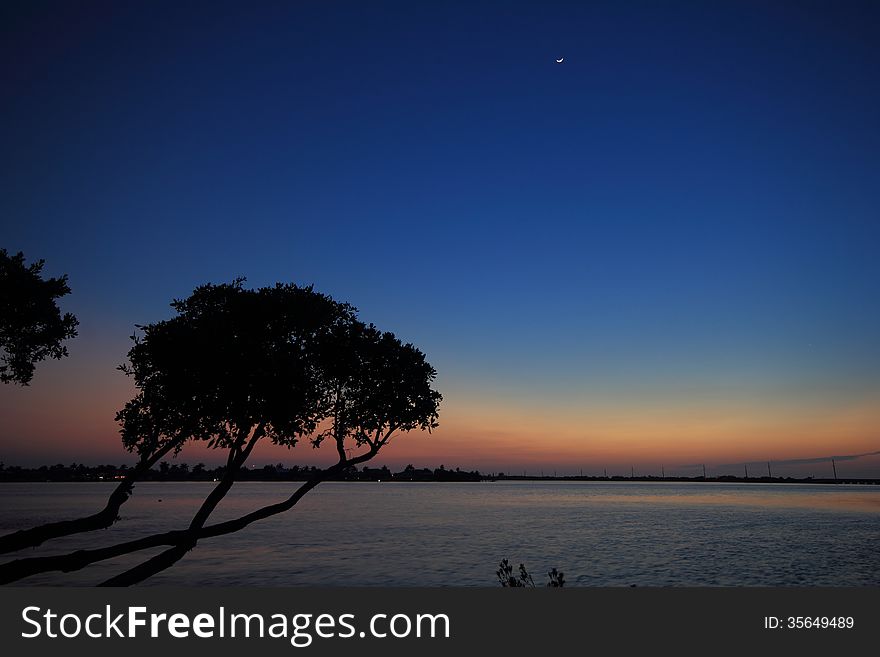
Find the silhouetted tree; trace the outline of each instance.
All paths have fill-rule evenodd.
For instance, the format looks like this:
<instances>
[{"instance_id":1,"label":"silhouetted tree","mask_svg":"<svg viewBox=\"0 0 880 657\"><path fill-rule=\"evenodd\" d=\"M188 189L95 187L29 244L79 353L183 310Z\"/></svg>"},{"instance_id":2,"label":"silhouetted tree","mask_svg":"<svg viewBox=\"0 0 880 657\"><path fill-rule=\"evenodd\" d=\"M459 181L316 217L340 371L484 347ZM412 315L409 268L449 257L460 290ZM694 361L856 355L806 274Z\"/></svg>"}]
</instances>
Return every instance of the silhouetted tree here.
<instances>
[{"instance_id":1,"label":"silhouetted tree","mask_svg":"<svg viewBox=\"0 0 880 657\"><path fill-rule=\"evenodd\" d=\"M202 538L238 531L252 522L289 510L316 484L373 458L396 432L435 428L441 395L430 388L435 372L418 349L355 319L353 308L307 289L285 284L249 292L237 281L227 286L203 286L186 300L174 302L179 317L146 327L130 353L126 372L132 375L140 392L119 415L125 445L133 450L161 436L181 442L192 438L229 451L222 480L201 505L187 528L113 546L53 557L22 559L0 566L0 583L47 570L74 570L94 562L149 547L170 545L168 550L104 583L112 586L136 583L175 563ZM205 522L234 482L257 442L263 438L291 448L304 436L317 448L330 439L340 459L332 467L316 470L287 500L211 527Z\"/></svg>"},{"instance_id":2,"label":"silhouetted tree","mask_svg":"<svg viewBox=\"0 0 880 657\"><path fill-rule=\"evenodd\" d=\"M313 448L319 448L325 440L332 440L339 459L333 467L318 472L291 499L290 508L309 490L331 474L342 472L352 465L371 459L391 438L396 431L407 432L417 428L430 430L437 426L437 413L441 395L429 387L437 372L425 361L424 354L410 344L405 345L392 334L357 321L346 312L346 316L315 335L301 356L305 360L290 365L308 369L308 382L299 381L301 398L317 405L313 414L294 419L289 399L279 398L274 383L282 374L263 378L279 365L278 358L269 358L248 392L253 399L272 398L271 402L253 412L251 436L239 457L234 457L235 448L231 449L227 473L193 518L185 539L170 549L104 583L113 586L134 584L172 565L197 544L200 531L213 510L229 489L261 432L271 429L273 442L292 447L302 435L308 435ZM348 444L364 451L351 459L348 454ZM325 418L331 420L326 428L319 429L318 423ZM263 319L271 323L271 314ZM293 375L287 370L283 376Z\"/></svg>"},{"instance_id":3,"label":"silhouetted tree","mask_svg":"<svg viewBox=\"0 0 880 657\"><path fill-rule=\"evenodd\" d=\"M33 376L36 363L48 357L59 359L68 355L67 347L62 342L76 336L77 319L70 313L62 314L56 303L58 299L70 293L66 275L56 278L41 278L44 260L25 265L23 252L10 256L5 249L0 249L0 382L28 385Z\"/></svg>"}]
</instances>

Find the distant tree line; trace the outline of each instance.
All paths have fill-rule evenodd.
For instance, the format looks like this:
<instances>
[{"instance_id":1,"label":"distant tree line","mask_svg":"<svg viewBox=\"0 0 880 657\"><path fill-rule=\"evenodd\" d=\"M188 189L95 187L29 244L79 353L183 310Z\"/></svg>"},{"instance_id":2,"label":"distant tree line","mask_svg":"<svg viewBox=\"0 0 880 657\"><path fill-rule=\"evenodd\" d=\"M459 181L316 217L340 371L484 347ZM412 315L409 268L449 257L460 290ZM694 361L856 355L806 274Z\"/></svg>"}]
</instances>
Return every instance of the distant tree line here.
<instances>
[{"instance_id":1,"label":"distant tree line","mask_svg":"<svg viewBox=\"0 0 880 657\"><path fill-rule=\"evenodd\" d=\"M18 466L6 466L0 462L0 482L111 482L125 480L132 470L128 465L102 465L90 466L74 463L67 465L59 464L34 468L26 468ZM386 466L376 468L352 466L328 477L324 481L374 481L405 482L434 481L452 482L461 481L478 481L488 478L477 470L447 469L442 465L437 469L408 467L395 473ZM209 469L203 462L192 466L186 463L171 463L162 460L157 468L153 468L145 472L139 477L140 481L160 482L191 481L220 481L228 471L224 465ZM294 465L289 467L277 462L260 467L242 468L236 478L240 481L307 481L322 471L319 467Z\"/></svg>"},{"instance_id":2,"label":"distant tree line","mask_svg":"<svg viewBox=\"0 0 880 657\"><path fill-rule=\"evenodd\" d=\"M748 479L729 475L708 478L668 476L664 477L650 476L625 477L621 476L561 475L507 475L503 473L482 473L478 470L467 471L460 468L448 469L442 464L437 468L416 468L411 464L396 473L386 466L373 468L352 466L324 477L325 481L449 482L488 481L548 481L683 482L800 483L829 483L880 484L877 478L849 478L836 480L810 477L752 477ZM74 463L67 465L59 464L28 468L17 466L6 466L0 461L0 482L122 482L131 476L133 468L125 464L119 465L106 464L91 466ZM171 463L162 460L157 466L143 472L137 477L141 481L218 481L226 475L226 466L211 468L202 463L191 466L186 463ZM237 476L238 481L307 481L323 471L315 466L286 465L279 463L258 467L242 468Z\"/></svg>"}]
</instances>

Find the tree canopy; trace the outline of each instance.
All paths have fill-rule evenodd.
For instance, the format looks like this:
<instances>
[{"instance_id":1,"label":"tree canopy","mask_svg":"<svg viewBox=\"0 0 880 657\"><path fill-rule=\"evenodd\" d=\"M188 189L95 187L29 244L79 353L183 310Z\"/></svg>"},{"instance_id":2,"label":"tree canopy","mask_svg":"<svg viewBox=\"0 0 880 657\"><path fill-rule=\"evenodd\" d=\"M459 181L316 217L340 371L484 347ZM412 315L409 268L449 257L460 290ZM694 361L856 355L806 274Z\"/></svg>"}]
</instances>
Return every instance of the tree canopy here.
<instances>
[{"instance_id":1,"label":"tree canopy","mask_svg":"<svg viewBox=\"0 0 880 657\"><path fill-rule=\"evenodd\" d=\"M354 309L308 288L285 283L252 291L244 288L242 279L228 284L199 286L188 298L172 302L176 317L140 327L143 336L133 336L134 343L121 370L133 377L138 393L117 415L125 448L142 454L155 450L158 444L174 440L178 450L186 439L207 441L210 446L228 448L256 427L276 444L293 446L301 436L315 431L319 422L327 416L327 389L317 364L319 350L333 329L354 321Z\"/></svg>"},{"instance_id":2,"label":"tree canopy","mask_svg":"<svg viewBox=\"0 0 880 657\"><path fill-rule=\"evenodd\" d=\"M358 446L373 446L388 438L394 431L431 430L437 426L437 414L441 395L430 387L436 373L421 351L410 344L404 344L391 333L378 330L375 326L356 323L346 328L346 335L336 336L333 349L326 353L322 367L329 379L334 421L331 431L339 446L346 439L350 439ZM314 442L318 443L324 436L319 434Z\"/></svg>"},{"instance_id":3,"label":"tree canopy","mask_svg":"<svg viewBox=\"0 0 880 657\"><path fill-rule=\"evenodd\" d=\"M26 266L23 252L10 256L5 249L0 249L0 382L29 385L35 371L35 364L48 357L59 359L68 355L67 347L62 342L76 336L77 319L70 313L62 314L57 304L58 299L70 293L66 274L60 277L44 279L41 275L44 264L43 259Z\"/></svg>"}]
</instances>

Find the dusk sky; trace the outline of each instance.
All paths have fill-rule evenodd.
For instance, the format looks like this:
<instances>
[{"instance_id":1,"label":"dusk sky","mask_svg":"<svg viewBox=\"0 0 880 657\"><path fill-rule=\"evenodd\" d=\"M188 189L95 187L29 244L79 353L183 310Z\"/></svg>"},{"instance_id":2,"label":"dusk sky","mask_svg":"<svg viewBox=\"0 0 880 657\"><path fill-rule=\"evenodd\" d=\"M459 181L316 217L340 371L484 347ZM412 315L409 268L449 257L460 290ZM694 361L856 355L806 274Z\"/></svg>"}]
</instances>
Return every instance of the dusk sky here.
<instances>
[{"instance_id":1,"label":"dusk sky","mask_svg":"<svg viewBox=\"0 0 880 657\"><path fill-rule=\"evenodd\" d=\"M46 261L46 275L68 274L72 292L61 304L81 320L67 360L41 363L30 387L0 387L0 459L7 464L128 462L112 418L134 389L115 367L124 361L134 326L172 316L168 303L200 284L245 276L252 287L281 281L307 284L358 307L361 318L418 345L438 371L437 387L445 396L436 433L399 436L376 460L378 465L457 466L491 471L644 473L694 474L703 462L715 473L742 473L744 462L780 461L777 473L831 476L829 458L880 451L880 2L292 2L245 3L19 2L0 7L0 247ZM252 462L319 463L332 459L303 444L294 450L263 449ZM848 476L880 476L880 456L838 460L838 471ZM181 461L217 463L220 457L187 447Z\"/></svg>"}]
</instances>

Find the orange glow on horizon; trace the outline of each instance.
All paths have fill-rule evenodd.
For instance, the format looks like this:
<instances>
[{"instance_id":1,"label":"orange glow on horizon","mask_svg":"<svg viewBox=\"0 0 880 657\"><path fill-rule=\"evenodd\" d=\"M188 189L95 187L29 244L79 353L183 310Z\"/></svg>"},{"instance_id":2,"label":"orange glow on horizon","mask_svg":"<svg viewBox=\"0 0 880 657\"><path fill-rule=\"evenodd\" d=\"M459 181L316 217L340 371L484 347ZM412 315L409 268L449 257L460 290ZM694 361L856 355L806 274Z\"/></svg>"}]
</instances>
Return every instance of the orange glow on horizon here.
<instances>
[{"instance_id":1,"label":"orange glow on horizon","mask_svg":"<svg viewBox=\"0 0 880 657\"><path fill-rule=\"evenodd\" d=\"M431 435L421 432L397 435L375 459L375 464L459 467L487 471L553 468L574 472L579 469L628 468L632 465L665 464L668 470L676 464L756 462L872 452L880 448L874 428L880 425L880 393L847 404L810 406L767 399L631 399L549 403L541 399L525 401L451 389L446 390L438 429ZM0 459L8 465L36 465L60 462L121 463L135 460L121 446L113 416L134 391L123 377L102 378L80 370L40 382L40 388L6 389L0 397L0 414L8 420L4 431L17 439L5 441ZM321 465L330 462L336 454L328 446L316 451L304 440L293 451L265 444L256 450L251 461L259 466L277 462ZM178 458L188 463L218 464L223 456L200 445L188 445Z\"/></svg>"}]
</instances>

